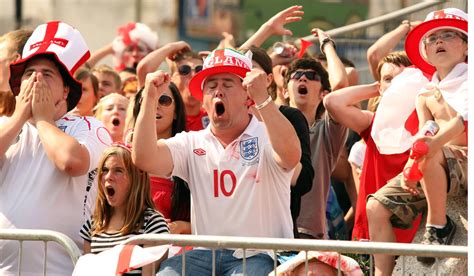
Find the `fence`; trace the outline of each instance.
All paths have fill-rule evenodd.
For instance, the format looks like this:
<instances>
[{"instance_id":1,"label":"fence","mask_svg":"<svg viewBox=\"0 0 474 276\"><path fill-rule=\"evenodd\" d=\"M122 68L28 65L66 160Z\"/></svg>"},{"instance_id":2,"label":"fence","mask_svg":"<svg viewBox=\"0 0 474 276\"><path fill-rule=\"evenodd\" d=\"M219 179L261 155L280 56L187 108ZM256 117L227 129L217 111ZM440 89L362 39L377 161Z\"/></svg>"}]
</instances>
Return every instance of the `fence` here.
<instances>
[{"instance_id":1,"label":"fence","mask_svg":"<svg viewBox=\"0 0 474 276\"><path fill-rule=\"evenodd\" d=\"M0 240L15 240L19 241L19 254L18 271L21 276L22 259L23 243L25 241L36 241L44 243L44 254L43 275L46 275L47 267L47 242L54 242L58 244L67 252L71 259L74 266L81 255L81 252L74 242L69 237L64 234L55 231L47 230L19 229L0 229Z\"/></svg>"},{"instance_id":2,"label":"fence","mask_svg":"<svg viewBox=\"0 0 474 276\"><path fill-rule=\"evenodd\" d=\"M176 246L182 246L205 247L213 250L213 276L215 275L215 249L231 248L238 249L243 249L243 266L245 272L245 250L250 249L267 250L271 250L275 253L278 251L328 251L341 253L364 254L381 254L400 255L403 266L402 274L405 274L405 256L430 256L440 258L448 257L457 258L467 258L468 250L468 246L450 246L393 243L322 240L290 239L263 238L241 237L207 236L179 235L147 234L131 237L125 242L128 244L144 244L153 245L172 244ZM183 262L182 275L185 275L185 252L182 256ZM308 273L308 259L305 259L305 266L306 276ZM438 261L432 270L438 275ZM373 263L371 259L370 266L370 275L372 275ZM338 271L338 275L342 274L339 266ZM277 264L275 259L274 268L276 268Z\"/></svg>"}]
</instances>

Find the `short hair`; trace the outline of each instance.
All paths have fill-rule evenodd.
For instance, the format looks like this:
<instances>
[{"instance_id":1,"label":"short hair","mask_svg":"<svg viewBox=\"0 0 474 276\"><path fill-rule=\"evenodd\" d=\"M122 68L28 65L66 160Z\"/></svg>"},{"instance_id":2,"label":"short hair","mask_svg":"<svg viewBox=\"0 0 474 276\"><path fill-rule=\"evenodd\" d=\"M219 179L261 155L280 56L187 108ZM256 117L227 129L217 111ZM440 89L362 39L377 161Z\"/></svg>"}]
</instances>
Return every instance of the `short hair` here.
<instances>
[{"instance_id":1,"label":"short hair","mask_svg":"<svg viewBox=\"0 0 474 276\"><path fill-rule=\"evenodd\" d=\"M98 90L99 90L98 84L98 80L93 74L91 70L86 67L82 66L74 73L74 78L79 81L83 81L89 79L90 79L92 84L94 96L96 97L96 104L99 98Z\"/></svg>"},{"instance_id":2,"label":"short hair","mask_svg":"<svg viewBox=\"0 0 474 276\"><path fill-rule=\"evenodd\" d=\"M385 63L388 63L393 64L400 67L402 66L407 67L412 65L412 64L405 51L396 51L390 53L380 60L377 66L377 71L379 76L382 77L380 75L382 67Z\"/></svg>"},{"instance_id":3,"label":"short hair","mask_svg":"<svg viewBox=\"0 0 474 276\"><path fill-rule=\"evenodd\" d=\"M23 49L28 39L31 35L33 31L29 29L21 29L17 30L11 31L5 34L0 38L0 42L2 42L6 41L10 42L8 50L9 50L9 54L17 53L21 55L22 55Z\"/></svg>"},{"instance_id":4,"label":"short hair","mask_svg":"<svg viewBox=\"0 0 474 276\"><path fill-rule=\"evenodd\" d=\"M96 73L95 72L104 74L112 76L114 80L115 88L116 92L120 91L122 86L122 82L119 74L109 66L105 64L103 64L99 66L92 69L92 73Z\"/></svg>"},{"instance_id":5,"label":"short hair","mask_svg":"<svg viewBox=\"0 0 474 276\"><path fill-rule=\"evenodd\" d=\"M201 56L197 53L193 51L186 51L182 53L178 53L174 58L173 62L171 62L170 67L170 71L172 74L176 72L177 70L177 63L184 60L195 59L202 60Z\"/></svg>"},{"instance_id":6,"label":"short hair","mask_svg":"<svg viewBox=\"0 0 474 276\"><path fill-rule=\"evenodd\" d=\"M305 57L305 58L294 60L290 65L285 75L284 80L284 85L286 89L290 78L293 73L299 69L313 70L320 76L321 80L321 89L330 92L331 90L328 74L320 62L313 58L309 57ZM319 118L322 113L325 112L325 108L322 101L317 108L315 118Z\"/></svg>"},{"instance_id":7,"label":"short hair","mask_svg":"<svg viewBox=\"0 0 474 276\"><path fill-rule=\"evenodd\" d=\"M109 225L113 209L108 203L106 197L106 193L103 186L104 164L111 156L115 156L122 160L130 183L130 189L126 203L126 207L124 223L119 232L123 235L129 234L138 231L144 223L144 211L148 208L155 209L154 204L151 198L149 173L141 170L133 164L130 150L122 146L115 145L105 149L102 154L98 167L97 180L98 178L98 192L93 216L92 235L105 232Z\"/></svg>"},{"instance_id":8,"label":"short hair","mask_svg":"<svg viewBox=\"0 0 474 276\"><path fill-rule=\"evenodd\" d=\"M284 83L286 88L290 79L292 74L299 69L314 70L321 78L322 89L324 90L331 91L328 74L320 62L313 58L308 57L308 58L297 59L291 63L284 77Z\"/></svg>"}]
</instances>

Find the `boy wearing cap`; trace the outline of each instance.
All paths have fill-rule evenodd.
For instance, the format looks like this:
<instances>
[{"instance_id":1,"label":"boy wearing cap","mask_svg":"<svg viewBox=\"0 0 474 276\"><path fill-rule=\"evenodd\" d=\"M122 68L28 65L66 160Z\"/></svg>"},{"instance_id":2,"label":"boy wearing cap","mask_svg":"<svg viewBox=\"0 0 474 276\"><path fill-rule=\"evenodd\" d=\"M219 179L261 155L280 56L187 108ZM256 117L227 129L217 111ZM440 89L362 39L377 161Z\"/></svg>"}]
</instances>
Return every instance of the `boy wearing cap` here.
<instances>
[{"instance_id":1,"label":"boy wearing cap","mask_svg":"<svg viewBox=\"0 0 474 276\"><path fill-rule=\"evenodd\" d=\"M178 176L189 184L192 200L191 217L192 233L198 235L209 235L288 238L293 237L290 209L290 182L295 167L299 162L301 151L295 130L273 102L266 89L266 75L258 70L251 70L252 66L251 58L231 49L219 49L212 52L204 62L204 69L193 77L190 82L190 91L201 101L210 118L210 125L204 130L178 134L170 139L156 141L154 112L158 98L165 90L170 79L169 75L160 71L147 75L141 112L138 117L134 134L132 158L138 167L151 173L165 177L172 175ZM208 250L195 250L186 253L186 275L210 275L212 271L212 252ZM216 275L229 275L233 273L242 273L242 260L243 252L239 250L216 250L216 261L221 258L222 262L216 264ZM259 251L246 251L246 274L251 275L267 275L273 268L273 260L269 255ZM178 275L181 271L182 256L177 256L162 263L159 275ZM248 112L252 101L256 103L256 107L262 118L262 123Z\"/></svg>"},{"instance_id":2,"label":"boy wearing cap","mask_svg":"<svg viewBox=\"0 0 474 276\"><path fill-rule=\"evenodd\" d=\"M54 21L37 27L26 43L21 59L10 65L11 72L10 83L13 93L17 95L16 108L12 116L8 118L0 118L0 228L9 229L48 229L67 234L78 246L82 243L77 230L90 214L96 190L94 182L98 160L102 151L111 140L106 130L100 131L102 124L94 118L68 116L67 112L75 107L81 96L81 84L73 78L73 73L89 57L89 51L79 32L67 24L58 21ZM48 244L47 275L64 275L71 274L73 268L69 257L60 247ZM43 267L43 244L31 244L23 245L21 274L36 275ZM2 254L0 261L0 273L18 273L18 243L2 241L0 247Z\"/></svg>"},{"instance_id":3,"label":"boy wearing cap","mask_svg":"<svg viewBox=\"0 0 474 276\"><path fill-rule=\"evenodd\" d=\"M378 215L373 222L382 225L393 225L410 227L413 219L427 207L428 211L425 233L422 244L450 244L454 235L456 226L452 220L446 215L446 201L447 195L467 195L467 101L468 97L467 70L467 14L457 9L450 8L429 13L426 20L411 31L407 38L405 47L410 60L419 68L429 74L434 73L431 81L419 93L416 100L416 108L419 120L420 130L427 120L435 120L439 127L438 133L432 137L423 137L417 140L423 140L429 147L428 153L418 161L423 177L420 181L422 189L417 186L417 182L407 180L404 176L400 175L391 181L369 199ZM437 260L433 257L417 257L419 261L430 266ZM413 163L409 160L404 168L412 167ZM380 275L387 268L379 268Z\"/></svg>"}]
</instances>

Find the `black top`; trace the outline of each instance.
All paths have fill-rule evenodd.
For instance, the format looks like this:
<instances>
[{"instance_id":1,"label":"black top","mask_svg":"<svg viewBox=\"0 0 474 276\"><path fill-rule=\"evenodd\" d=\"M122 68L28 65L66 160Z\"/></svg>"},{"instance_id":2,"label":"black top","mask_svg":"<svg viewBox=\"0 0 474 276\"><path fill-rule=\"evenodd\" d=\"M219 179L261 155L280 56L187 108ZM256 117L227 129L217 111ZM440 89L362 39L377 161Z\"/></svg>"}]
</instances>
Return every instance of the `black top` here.
<instances>
[{"instance_id":1,"label":"black top","mask_svg":"<svg viewBox=\"0 0 474 276\"><path fill-rule=\"evenodd\" d=\"M293 227L295 238L299 237L296 225L296 221L300 213L301 197L311 190L314 174L314 170L311 161L311 155L309 131L309 127L306 119L300 110L289 106L280 106L279 108L280 112L284 115L293 126L298 136L302 152L300 162L302 164L302 168L296 183L296 185L291 187L291 197L290 206L293 223Z\"/></svg>"}]
</instances>

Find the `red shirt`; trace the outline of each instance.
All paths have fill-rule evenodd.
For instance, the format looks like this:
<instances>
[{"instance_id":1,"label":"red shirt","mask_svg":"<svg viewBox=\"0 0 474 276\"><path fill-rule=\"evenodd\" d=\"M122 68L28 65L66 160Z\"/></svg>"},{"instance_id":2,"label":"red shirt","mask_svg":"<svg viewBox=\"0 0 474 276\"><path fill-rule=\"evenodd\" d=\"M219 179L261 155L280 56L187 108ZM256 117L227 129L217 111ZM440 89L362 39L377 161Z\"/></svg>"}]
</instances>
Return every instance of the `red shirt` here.
<instances>
[{"instance_id":1,"label":"red shirt","mask_svg":"<svg viewBox=\"0 0 474 276\"><path fill-rule=\"evenodd\" d=\"M398 175L403 169L409 157L409 150L403 153L399 154L384 155L379 152L376 145L372 139L371 132L373 121L371 125L360 134L367 146L364 161L362 172L360 178L360 186L356 209L355 220L352 236L352 240L369 239L369 233L366 212L366 200L368 195L374 193L382 187L391 179ZM421 214L414 222L412 228L405 230L394 228L397 242L411 243L415 235L421 220ZM418 123L418 116L410 116L410 120L417 120L412 125L417 127Z\"/></svg>"},{"instance_id":2,"label":"red shirt","mask_svg":"<svg viewBox=\"0 0 474 276\"><path fill-rule=\"evenodd\" d=\"M191 131L198 131L203 129L206 128L209 123L209 116L208 118L207 113L204 109L200 109L199 113L196 115L187 115L186 118L186 132Z\"/></svg>"},{"instance_id":3,"label":"red shirt","mask_svg":"<svg viewBox=\"0 0 474 276\"><path fill-rule=\"evenodd\" d=\"M166 218L164 219L169 219L171 214L171 198L174 186L174 182L170 179L162 178L151 176L150 179L150 190L152 199L155 205L156 210L157 210Z\"/></svg>"}]
</instances>

